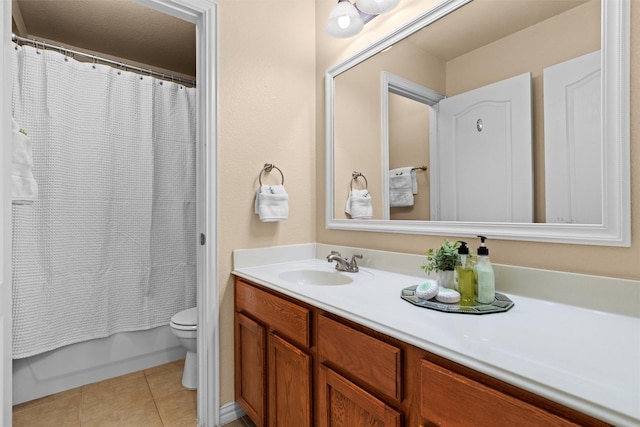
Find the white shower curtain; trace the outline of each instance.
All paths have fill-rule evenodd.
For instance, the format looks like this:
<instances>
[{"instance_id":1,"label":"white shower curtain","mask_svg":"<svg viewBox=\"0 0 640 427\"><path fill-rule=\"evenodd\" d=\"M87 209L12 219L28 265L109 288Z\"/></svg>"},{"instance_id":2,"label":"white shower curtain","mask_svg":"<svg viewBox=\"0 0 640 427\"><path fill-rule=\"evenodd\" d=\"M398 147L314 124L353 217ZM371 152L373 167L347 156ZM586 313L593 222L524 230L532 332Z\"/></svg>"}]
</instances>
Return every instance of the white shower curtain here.
<instances>
[{"instance_id":1,"label":"white shower curtain","mask_svg":"<svg viewBox=\"0 0 640 427\"><path fill-rule=\"evenodd\" d=\"M34 175L39 186L39 198L32 206L13 206L13 357L23 358L70 344L111 335L118 332L148 329L167 324L174 313L196 305L195 155L195 89L98 64L82 63L55 52L13 45L13 115L33 143Z\"/></svg>"}]
</instances>

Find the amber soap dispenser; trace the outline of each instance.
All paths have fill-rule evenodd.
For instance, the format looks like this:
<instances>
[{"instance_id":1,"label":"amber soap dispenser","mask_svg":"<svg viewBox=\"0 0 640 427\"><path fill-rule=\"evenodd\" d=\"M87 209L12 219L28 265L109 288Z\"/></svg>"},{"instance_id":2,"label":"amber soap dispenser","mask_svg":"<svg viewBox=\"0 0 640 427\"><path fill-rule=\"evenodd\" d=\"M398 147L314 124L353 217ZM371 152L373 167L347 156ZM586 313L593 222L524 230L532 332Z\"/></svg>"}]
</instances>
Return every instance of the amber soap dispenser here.
<instances>
[{"instance_id":1,"label":"amber soap dispenser","mask_svg":"<svg viewBox=\"0 0 640 427\"><path fill-rule=\"evenodd\" d=\"M458 253L460 257L460 264L456 266L456 270L458 277L458 288L460 295L460 300L459 304L462 306L471 306L475 305L475 298L476 280L475 273L467 244L463 241L459 241Z\"/></svg>"}]
</instances>

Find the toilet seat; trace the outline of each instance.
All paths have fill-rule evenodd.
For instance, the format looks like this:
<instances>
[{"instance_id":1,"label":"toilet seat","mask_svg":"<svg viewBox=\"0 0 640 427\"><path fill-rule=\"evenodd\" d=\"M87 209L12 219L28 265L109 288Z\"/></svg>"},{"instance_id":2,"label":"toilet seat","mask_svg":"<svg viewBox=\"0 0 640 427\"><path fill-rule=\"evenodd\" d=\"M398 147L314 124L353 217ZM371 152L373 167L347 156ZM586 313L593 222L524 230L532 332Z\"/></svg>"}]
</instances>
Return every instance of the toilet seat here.
<instances>
[{"instance_id":1,"label":"toilet seat","mask_svg":"<svg viewBox=\"0 0 640 427\"><path fill-rule=\"evenodd\" d=\"M193 307L179 312L174 315L171 319L170 325L171 327L179 330L190 331L197 329L197 307Z\"/></svg>"}]
</instances>

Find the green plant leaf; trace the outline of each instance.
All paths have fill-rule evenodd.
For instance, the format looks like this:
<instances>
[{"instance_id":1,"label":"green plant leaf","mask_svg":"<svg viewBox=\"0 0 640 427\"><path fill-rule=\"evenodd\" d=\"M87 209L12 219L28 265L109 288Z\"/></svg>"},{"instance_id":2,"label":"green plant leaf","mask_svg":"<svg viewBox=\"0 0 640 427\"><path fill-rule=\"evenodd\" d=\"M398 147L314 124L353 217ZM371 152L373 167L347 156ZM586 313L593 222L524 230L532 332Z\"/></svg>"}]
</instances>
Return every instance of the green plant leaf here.
<instances>
[{"instance_id":1,"label":"green plant leaf","mask_svg":"<svg viewBox=\"0 0 640 427\"><path fill-rule=\"evenodd\" d=\"M461 261L458 253L458 249L460 245L457 241L450 241L444 238L442 245L438 248L434 250L432 247L425 252L426 258L426 262L420 267L428 274L433 271L436 272L450 270L454 270L456 265Z\"/></svg>"}]
</instances>

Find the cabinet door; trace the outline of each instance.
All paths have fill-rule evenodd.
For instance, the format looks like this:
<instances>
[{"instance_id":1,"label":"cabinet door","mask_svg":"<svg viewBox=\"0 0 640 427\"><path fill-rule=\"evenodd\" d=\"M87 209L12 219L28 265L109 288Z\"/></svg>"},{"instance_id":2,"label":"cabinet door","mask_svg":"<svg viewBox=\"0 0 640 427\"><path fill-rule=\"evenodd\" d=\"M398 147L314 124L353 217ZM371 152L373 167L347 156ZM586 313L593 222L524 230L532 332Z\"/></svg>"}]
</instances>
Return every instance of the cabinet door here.
<instances>
[{"instance_id":1,"label":"cabinet door","mask_svg":"<svg viewBox=\"0 0 640 427\"><path fill-rule=\"evenodd\" d=\"M235 332L235 390L236 400L245 412L258 427L265 427L266 391L266 347L265 343L266 333L265 327L240 313L236 313Z\"/></svg>"},{"instance_id":2,"label":"cabinet door","mask_svg":"<svg viewBox=\"0 0 640 427\"><path fill-rule=\"evenodd\" d=\"M400 427L402 419L401 413L322 364L319 371L319 399L318 418L320 427L396 427Z\"/></svg>"},{"instance_id":3,"label":"cabinet door","mask_svg":"<svg viewBox=\"0 0 640 427\"><path fill-rule=\"evenodd\" d=\"M312 425L312 357L275 334L270 334L269 341L268 375L269 393L269 427L286 427L290 426L305 427Z\"/></svg>"}]
</instances>

